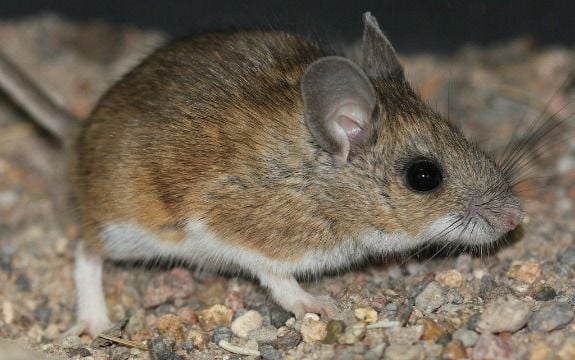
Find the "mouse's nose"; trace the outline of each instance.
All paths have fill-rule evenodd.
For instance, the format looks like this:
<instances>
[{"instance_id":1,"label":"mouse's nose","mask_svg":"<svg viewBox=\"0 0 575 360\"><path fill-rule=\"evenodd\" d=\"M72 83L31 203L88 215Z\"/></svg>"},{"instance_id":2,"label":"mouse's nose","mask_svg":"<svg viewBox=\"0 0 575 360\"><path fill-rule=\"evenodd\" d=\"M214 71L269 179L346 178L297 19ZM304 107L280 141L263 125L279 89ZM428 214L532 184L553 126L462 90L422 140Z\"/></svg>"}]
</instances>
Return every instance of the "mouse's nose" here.
<instances>
[{"instance_id":1,"label":"mouse's nose","mask_svg":"<svg viewBox=\"0 0 575 360\"><path fill-rule=\"evenodd\" d=\"M510 231L514 229L522 222L524 215L523 211L520 209L509 209L503 216L503 222L504 224L508 229Z\"/></svg>"}]
</instances>

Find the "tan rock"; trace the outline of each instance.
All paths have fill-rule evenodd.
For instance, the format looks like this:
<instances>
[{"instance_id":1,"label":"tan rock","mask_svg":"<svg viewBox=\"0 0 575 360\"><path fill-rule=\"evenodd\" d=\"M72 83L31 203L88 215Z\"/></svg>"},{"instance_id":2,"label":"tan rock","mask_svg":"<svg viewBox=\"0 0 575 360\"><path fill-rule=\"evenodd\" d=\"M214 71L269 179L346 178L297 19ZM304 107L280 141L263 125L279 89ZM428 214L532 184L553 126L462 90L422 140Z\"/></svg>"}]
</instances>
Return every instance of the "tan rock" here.
<instances>
[{"instance_id":1,"label":"tan rock","mask_svg":"<svg viewBox=\"0 0 575 360\"><path fill-rule=\"evenodd\" d=\"M507 274L508 277L516 279L524 283L529 284L533 284L541 274L541 266L537 261L532 261L522 262L516 261L512 263L512 264Z\"/></svg>"},{"instance_id":2,"label":"tan rock","mask_svg":"<svg viewBox=\"0 0 575 360\"><path fill-rule=\"evenodd\" d=\"M453 340L447 344L444 348L442 352L442 359L446 360L450 360L467 359L467 354L465 348L463 344L460 340Z\"/></svg>"},{"instance_id":3,"label":"tan rock","mask_svg":"<svg viewBox=\"0 0 575 360\"><path fill-rule=\"evenodd\" d=\"M249 332L262 326L263 322L263 318L260 313L254 310L250 310L245 313L234 320L231 325L231 331L237 336L241 338L247 338Z\"/></svg>"},{"instance_id":4,"label":"tan rock","mask_svg":"<svg viewBox=\"0 0 575 360\"><path fill-rule=\"evenodd\" d=\"M322 321L309 318L305 318L302 323L300 330L304 342L308 343L312 343L322 341L325 337L327 333L326 329L327 325L326 323Z\"/></svg>"},{"instance_id":5,"label":"tan rock","mask_svg":"<svg viewBox=\"0 0 575 360\"><path fill-rule=\"evenodd\" d=\"M463 283L464 279L462 275L459 271L453 269L438 273L435 278L438 282L444 286L449 287L455 288L460 287Z\"/></svg>"},{"instance_id":6,"label":"tan rock","mask_svg":"<svg viewBox=\"0 0 575 360\"><path fill-rule=\"evenodd\" d=\"M363 321L369 324L371 324L377 322L378 318L378 314L376 310L370 307L362 307L364 308L359 308L355 309L354 314L357 319L361 321Z\"/></svg>"},{"instance_id":7,"label":"tan rock","mask_svg":"<svg viewBox=\"0 0 575 360\"><path fill-rule=\"evenodd\" d=\"M441 337L444 333L444 331L434 320L427 318L421 318L416 323L423 326L423 333L420 340L430 340L434 341Z\"/></svg>"},{"instance_id":8,"label":"tan rock","mask_svg":"<svg viewBox=\"0 0 575 360\"><path fill-rule=\"evenodd\" d=\"M204 350L209 342L209 338L208 335L201 331L194 329L192 329L187 333L186 337L186 341L188 341L192 343L197 349L201 351Z\"/></svg>"},{"instance_id":9,"label":"tan rock","mask_svg":"<svg viewBox=\"0 0 575 360\"><path fill-rule=\"evenodd\" d=\"M214 329L220 325L228 325L231 323L233 315L233 311L223 305L217 304L207 309L202 310L198 312L198 320L202 329L205 331L210 331Z\"/></svg>"},{"instance_id":10,"label":"tan rock","mask_svg":"<svg viewBox=\"0 0 575 360\"><path fill-rule=\"evenodd\" d=\"M160 334L171 338L177 341L183 341L184 337L185 330L182 318L179 317L173 314L165 314L159 318L156 324L156 328Z\"/></svg>"}]
</instances>

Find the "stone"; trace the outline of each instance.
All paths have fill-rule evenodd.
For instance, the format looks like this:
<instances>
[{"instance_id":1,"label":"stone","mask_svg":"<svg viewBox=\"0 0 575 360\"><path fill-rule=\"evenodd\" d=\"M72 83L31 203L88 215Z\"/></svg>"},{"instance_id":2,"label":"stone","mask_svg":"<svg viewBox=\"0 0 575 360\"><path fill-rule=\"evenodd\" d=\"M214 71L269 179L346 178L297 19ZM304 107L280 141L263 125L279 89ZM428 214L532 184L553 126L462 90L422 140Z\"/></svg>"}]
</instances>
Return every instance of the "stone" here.
<instances>
[{"instance_id":1,"label":"stone","mask_svg":"<svg viewBox=\"0 0 575 360\"><path fill-rule=\"evenodd\" d=\"M496 333L508 331L509 332L514 332L526 325L531 313L531 305L518 299L511 295L504 297L498 297L495 301L488 305L482 314L480 319L476 326L477 330L482 333L485 332Z\"/></svg>"},{"instance_id":2,"label":"stone","mask_svg":"<svg viewBox=\"0 0 575 360\"><path fill-rule=\"evenodd\" d=\"M261 356L263 360L281 360L282 358L281 353L271 345L267 344L266 344L259 347L259 351Z\"/></svg>"},{"instance_id":3,"label":"stone","mask_svg":"<svg viewBox=\"0 0 575 360\"><path fill-rule=\"evenodd\" d=\"M534 294L533 298L538 301L549 301L555 299L557 295L556 291L552 287L546 286L545 286L540 289Z\"/></svg>"},{"instance_id":4,"label":"stone","mask_svg":"<svg viewBox=\"0 0 575 360\"><path fill-rule=\"evenodd\" d=\"M455 339L450 342L443 348L441 356L443 360L450 360L467 359L467 354L465 348L463 344L460 340Z\"/></svg>"},{"instance_id":5,"label":"stone","mask_svg":"<svg viewBox=\"0 0 575 360\"><path fill-rule=\"evenodd\" d=\"M472 360L482 360L491 359L495 360L504 359L513 359L513 350L510 344L501 338L490 333L483 333L479 338L472 352L471 357Z\"/></svg>"},{"instance_id":6,"label":"stone","mask_svg":"<svg viewBox=\"0 0 575 360\"><path fill-rule=\"evenodd\" d=\"M541 274L541 266L537 261L532 261L522 262L516 261L512 263L510 268L507 274L508 277L516 279L527 284L533 284Z\"/></svg>"},{"instance_id":7,"label":"stone","mask_svg":"<svg viewBox=\"0 0 575 360\"><path fill-rule=\"evenodd\" d=\"M216 327L212 335L212 342L216 344L218 344L221 340L230 341L233 335L233 332L227 327L223 326L220 326Z\"/></svg>"},{"instance_id":8,"label":"stone","mask_svg":"<svg viewBox=\"0 0 575 360\"><path fill-rule=\"evenodd\" d=\"M415 299L415 306L421 311L425 313L431 313L436 310L444 304L447 300L445 291L444 290L440 283L436 281L432 281L419 293Z\"/></svg>"},{"instance_id":9,"label":"stone","mask_svg":"<svg viewBox=\"0 0 575 360\"><path fill-rule=\"evenodd\" d=\"M378 314L376 310L370 307L365 307L361 308L358 308L354 310L354 314L357 319L361 321L363 321L369 324L371 324L377 322L378 318Z\"/></svg>"},{"instance_id":10,"label":"stone","mask_svg":"<svg viewBox=\"0 0 575 360\"><path fill-rule=\"evenodd\" d=\"M287 329L282 335L279 335L277 340L275 343L278 348L287 350L296 347L302 340L302 335L296 330L292 328L284 328Z\"/></svg>"},{"instance_id":11,"label":"stone","mask_svg":"<svg viewBox=\"0 0 575 360\"><path fill-rule=\"evenodd\" d=\"M346 328L343 334L339 337L338 342L342 344L346 344L350 345L358 342L364 338L366 333L366 326L364 322L359 322L351 325Z\"/></svg>"},{"instance_id":12,"label":"stone","mask_svg":"<svg viewBox=\"0 0 575 360\"><path fill-rule=\"evenodd\" d=\"M416 325L409 327L397 327L393 328L385 329L385 333L388 339L390 344L401 345L412 345L416 343L421 337L423 333L423 325Z\"/></svg>"},{"instance_id":13,"label":"stone","mask_svg":"<svg viewBox=\"0 0 575 360\"><path fill-rule=\"evenodd\" d=\"M198 312L198 320L202 329L205 331L210 331L221 325L225 326L230 324L232 320L233 315L233 311L222 305L217 304L205 309Z\"/></svg>"},{"instance_id":14,"label":"stone","mask_svg":"<svg viewBox=\"0 0 575 360\"><path fill-rule=\"evenodd\" d=\"M479 334L474 331L470 330L466 328L461 328L454 332L453 335L453 339L460 340L466 348L467 347L473 347L476 343L479 337Z\"/></svg>"},{"instance_id":15,"label":"stone","mask_svg":"<svg viewBox=\"0 0 575 360\"><path fill-rule=\"evenodd\" d=\"M179 360L180 358L173 350L174 346L174 342L170 340L160 337L156 337L149 342L148 350L151 360Z\"/></svg>"},{"instance_id":16,"label":"stone","mask_svg":"<svg viewBox=\"0 0 575 360\"><path fill-rule=\"evenodd\" d=\"M346 326L344 322L340 320L331 320L327 322L326 331L326 335L323 341L323 343L329 344L333 344L338 342L339 337L344 333Z\"/></svg>"},{"instance_id":17,"label":"stone","mask_svg":"<svg viewBox=\"0 0 575 360\"><path fill-rule=\"evenodd\" d=\"M326 334L326 328L327 324L323 321L317 320L311 317L303 318L303 321L301 325L300 332L302 336L304 342L308 343L312 343L321 341L325 338Z\"/></svg>"},{"instance_id":18,"label":"stone","mask_svg":"<svg viewBox=\"0 0 575 360\"><path fill-rule=\"evenodd\" d=\"M571 308L571 306L565 303L548 303L539 309L537 312L533 313L528 323L529 329L535 331L543 331L547 332L564 327L572 321L575 315Z\"/></svg>"},{"instance_id":19,"label":"stone","mask_svg":"<svg viewBox=\"0 0 575 360\"><path fill-rule=\"evenodd\" d=\"M173 339L178 342L183 340L185 331L183 320L179 317L173 314L167 314L162 316L158 319L156 324L156 328L159 334L165 337Z\"/></svg>"},{"instance_id":20,"label":"stone","mask_svg":"<svg viewBox=\"0 0 575 360\"><path fill-rule=\"evenodd\" d=\"M143 300L143 305L145 308L149 308L157 306L171 300L186 298L194 294L193 280L188 270L181 268L176 268L168 272L161 274L152 279L147 287Z\"/></svg>"},{"instance_id":21,"label":"stone","mask_svg":"<svg viewBox=\"0 0 575 360\"><path fill-rule=\"evenodd\" d=\"M405 346L393 344L385 348L384 359L389 360L425 360L425 353L424 349L420 346Z\"/></svg>"},{"instance_id":22,"label":"stone","mask_svg":"<svg viewBox=\"0 0 575 360\"><path fill-rule=\"evenodd\" d=\"M238 291L231 291L226 297L224 300L224 305L229 308L233 311L235 312L239 310L239 309L243 309L245 305L243 299Z\"/></svg>"},{"instance_id":23,"label":"stone","mask_svg":"<svg viewBox=\"0 0 575 360\"><path fill-rule=\"evenodd\" d=\"M194 325L198 322L198 318L196 313L193 308L192 308L188 306L185 306L178 309L177 314L180 318L182 318L183 322L188 325Z\"/></svg>"},{"instance_id":24,"label":"stone","mask_svg":"<svg viewBox=\"0 0 575 360\"><path fill-rule=\"evenodd\" d=\"M266 325L268 326L263 326L249 331L248 335L248 339L254 340L259 344L268 344L273 343L278 339L277 333L277 329L270 325Z\"/></svg>"},{"instance_id":25,"label":"stone","mask_svg":"<svg viewBox=\"0 0 575 360\"><path fill-rule=\"evenodd\" d=\"M271 325L272 325L277 328L284 326L289 319L292 318L292 314L277 305L274 304L269 307L271 320Z\"/></svg>"},{"instance_id":26,"label":"stone","mask_svg":"<svg viewBox=\"0 0 575 360\"><path fill-rule=\"evenodd\" d=\"M195 329L192 329L187 333L185 341L191 343L196 348L200 351L204 350L209 342L207 335L203 332Z\"/></svg>"},{"instance_id":27,"label":"stone","mask_svg":"<svg viewBox=\"0 0 575 360\"><path fill-rule=\"evenodd\" d=\"M436 274L435 279L442 285L447 287L456 288L460 287L463 283L463 277L461 273L454 269L449 270L445 271Z\"/></svg>"},{"instance_id":28,"label":"stone","mask_svg":"<svg viewBox=\"0 0 575 360\"><path fill-rule=\"evenodd\" d=\"M441 337L444 333L444 331L434 320L427 318L422 318L417 320L416 325L423 325L423 332L420 340L428 340L435 341Z\"/></svg>"},{"instance_id":29,"label":"stone","mask_svg":"<svg viewBox=\"0 0 575 360\"><path fill-rule=\"evenodd\" d=\"M236 318L231 324L231 331L237 336L241 338L247 338L249 331L256 329L262 326L263 322L263 318L260 313L254 310L249 310L242 315Z\"/></svg>"}]
</instances>

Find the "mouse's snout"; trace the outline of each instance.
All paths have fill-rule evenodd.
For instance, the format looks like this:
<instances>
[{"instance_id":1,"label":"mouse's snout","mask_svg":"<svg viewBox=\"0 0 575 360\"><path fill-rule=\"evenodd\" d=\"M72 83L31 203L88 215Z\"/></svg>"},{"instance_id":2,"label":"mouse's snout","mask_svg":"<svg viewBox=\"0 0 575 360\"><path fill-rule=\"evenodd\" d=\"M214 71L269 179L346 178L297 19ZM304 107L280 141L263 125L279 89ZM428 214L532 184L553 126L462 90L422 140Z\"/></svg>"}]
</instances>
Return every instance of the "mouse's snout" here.
<instances>
[{"instance_id":1,"label":"mouse's snout","mask_svg":"<svg viewBox=\"0 0 575 360\"><path fill-rule=\"evenodd\" d=\"M469 203L467 211L467 217L474 220L482 223L492 230L494 234L500 236L515 229L522 221L524 216L524 212L518 200L515 195L503 191L499 191L494 194L485 194L482 196L472 196Z\"/></svg>"}]
</instances>

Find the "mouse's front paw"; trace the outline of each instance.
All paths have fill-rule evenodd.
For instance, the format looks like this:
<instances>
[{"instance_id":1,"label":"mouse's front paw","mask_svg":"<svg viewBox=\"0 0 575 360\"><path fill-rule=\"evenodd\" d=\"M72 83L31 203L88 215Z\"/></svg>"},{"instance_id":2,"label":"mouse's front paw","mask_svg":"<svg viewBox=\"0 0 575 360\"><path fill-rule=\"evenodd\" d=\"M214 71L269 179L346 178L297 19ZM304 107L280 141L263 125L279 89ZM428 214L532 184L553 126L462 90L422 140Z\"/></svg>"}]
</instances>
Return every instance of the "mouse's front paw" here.
<instances>
[{"instance_id":1,"label":"mouse's front paw","mask_svg":"<svg viewBox=\"0 0 575 360\"><path fill-rule=\"evenodd\" d=\"M62 338L73 335L75 336L79 336L83 334L88 334L94 339L101 333L110 328L111 328L112 324L110 320L109 321L107 317L102 319L80 320L63 334Z\"/></svg>"},{"instance_id":2,"label":"mouse's front paw","mask_svg":"<svg viewBox=\"0 0 575 360\"><path fill-rule=\"evenodd\" d=\"M323 317L331 318L335 316L339 311L334 300L328 296L314 296L309 294L304 298L306 299L296 300L290 310L292 311L297 318L301 318L307 313L315 313L320 315Z\"/></svg>"}]
</instances>

